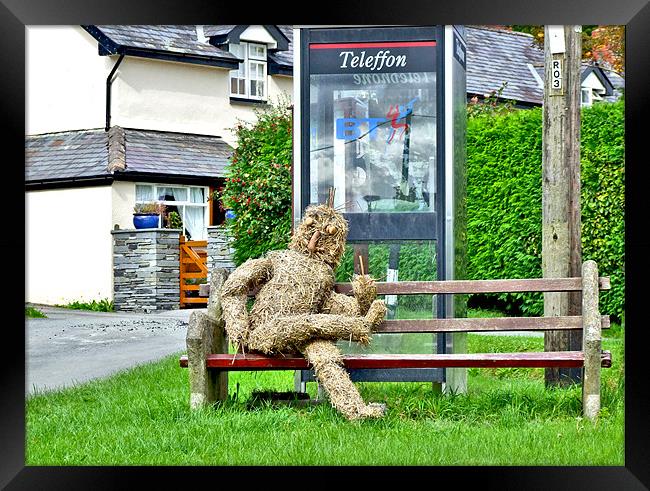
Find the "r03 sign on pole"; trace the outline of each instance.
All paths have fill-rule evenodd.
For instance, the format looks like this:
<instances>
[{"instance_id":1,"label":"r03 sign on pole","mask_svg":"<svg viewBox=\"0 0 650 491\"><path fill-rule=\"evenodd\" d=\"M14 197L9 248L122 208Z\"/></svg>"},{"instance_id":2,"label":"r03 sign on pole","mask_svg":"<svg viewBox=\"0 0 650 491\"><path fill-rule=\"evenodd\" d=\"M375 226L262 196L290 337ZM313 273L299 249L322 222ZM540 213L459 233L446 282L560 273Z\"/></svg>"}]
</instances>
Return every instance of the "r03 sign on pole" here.
<instances>
[{"instance_id":1,"label":"r03 sign on pole","mask_svg":"<svg viewBox=\"0 0 650 491\"><path fill-rule=\"evenodd\" d=\"M563 75L563 60L562 56L553 55L554 56L551 62L551 91L550 95L563 95L563 81L562 83Z\"/></svg>"}]
</instances>

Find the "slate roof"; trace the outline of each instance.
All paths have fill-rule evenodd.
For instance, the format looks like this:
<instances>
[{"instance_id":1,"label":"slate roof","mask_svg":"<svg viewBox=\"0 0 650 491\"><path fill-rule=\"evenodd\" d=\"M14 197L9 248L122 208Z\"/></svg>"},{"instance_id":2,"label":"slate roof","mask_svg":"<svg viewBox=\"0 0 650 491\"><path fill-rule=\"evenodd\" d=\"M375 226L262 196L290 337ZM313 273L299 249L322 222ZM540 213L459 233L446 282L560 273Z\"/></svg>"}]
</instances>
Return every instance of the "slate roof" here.
<instances>
[{"instance_id":1,"label":"slate roof","mask_svg":"<svg viewBox=\"0 0 650 491\"><path fill-rule=\"evenodd\" d=\"M609 96L605 96L604 99L609 102L614 102L623 96L625 87L625 79L619 74L613 71L614 70L603 69L605 74L611 83L613 87L613 94Z\"/></svg>"},{"instance_id":2,"label":"slate roof","mask_svg":"<svg viewBox=\"0 0 650 491\"><path fill-rule=\"evenodd\" d=\"M124 173L134 172L149 173L162 173L180 175L203 176L212 178L217 177L223 177L225 168L233 149L218 137L199 135L141 130L125 129L126 137L126 161L127 167Z\"/></svg>"},{"instance_id":3,"label":"slate roof","mask_svg":"<svg viewBox=\"0 0 650 491\"><path fill-rule=\"evenodd\" d=\"M163 175L194 178L199 177L211 178L222 177L233 149L219 137L202 135L125 128L125 144L126 170L119 172L121 180L148 174ZM32 183L78 180L94 178L108 178L112 176L107 170L108 160L108 133L101 129L91 129L25 136L25 180L27 184Z\"/></svg>"},{"instance_id":4,"label":"slate roof","mask_svg":"<svg viewBox=\"0 0 650 491\"><path fill-rule=\"evenodd\" d=\"M293 67L293 26L289 25L277 25L278 28L284 35L289 41L288 49L269 54L269 57L271 60L279 65L292 69Z\"/></svg>"},{"instance_id":5,"label":"slate roof","mask_svg":"<svg viewBox=\"0 0 650 491\"><path fill-rule=\"evenodd\" d=\"M607 80L601 80L606 89L609 93L603 96L603 100L610 102L616 102L623 94L625 83L625 79L615 72L598 66L591 63L583 62L581 65L581 81L583 81L588 75L590 71L597 70L601 70L600 75L604 76ZM535 70L542 81L544 78L544 64L543 62L534 66ZM606 86L608 81L611 87ZM598 73L595 75L600 78Z\"/></svg>"},{"instance_id":6,"label":"slate roof","mask_svg":"<svg viewBox=\"0 0 650 491\"><path fill-rule=\"evenodd\" d=\"M101 174L108 175L106 171L108 157L107 152L107 135L103 129L95 129L70 132L55 133L27 136L25 142L25 181L32 181L94 177Z\"/></svg>"},{"instance_id":7,"label":"slate roof","mask_svg":"<svg viewBox=\"0 0 650 491\"><path fill-rule=\"evenodd\" d=\"M466 26L467 48L467 92L469 96L474 95L482 96L487 93L500 88L503 82L508 82L500 97L530 104L541 104L543 99L543 90L539 85L535 77L527 65L532 64L544 63L544 54L542 49L535 45L533 36L528 34L474 26Z\"/></svg>"},{"instance_id":8,"label":"slate roof","mask_svg":"<svg viewBox=\"0 0 650 491\"><path fill-rule=\"evenodd\" d=\"M123 53L142 56L147 53L159 53L178 56L190 61L194 58L212 60L216 62L235 63L240 59L230 52L198 39L196 25L94 25L92 26L81 26L98 40L99 44L104 50L101 54L114 53ZM212 28L221 29L229 26L204 26L204 35L208 36L206 31Z\"/></svg>"}]
</instances>

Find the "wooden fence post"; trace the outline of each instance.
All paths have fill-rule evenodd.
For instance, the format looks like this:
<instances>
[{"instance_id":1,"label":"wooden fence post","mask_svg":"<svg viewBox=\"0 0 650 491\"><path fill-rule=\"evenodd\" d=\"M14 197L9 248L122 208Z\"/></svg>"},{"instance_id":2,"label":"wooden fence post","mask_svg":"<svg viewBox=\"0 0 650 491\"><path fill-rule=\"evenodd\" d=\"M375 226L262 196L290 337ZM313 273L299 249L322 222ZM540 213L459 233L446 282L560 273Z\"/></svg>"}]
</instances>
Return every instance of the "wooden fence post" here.
<instances>
[{"instance_id":1,"label":"wooden fence post","mask_svg":"<svg viewBox=\"0 0 650 491\"><path fill-rule=\"evenodd\" d=\"M583 416L591 420L597 419L600 409L600 384L601 362L601 320L599 312L599 284L597 264L590 260L583 263L582 270L582 307L584 364L583 381Z\"/></svg>"}]
</instances>

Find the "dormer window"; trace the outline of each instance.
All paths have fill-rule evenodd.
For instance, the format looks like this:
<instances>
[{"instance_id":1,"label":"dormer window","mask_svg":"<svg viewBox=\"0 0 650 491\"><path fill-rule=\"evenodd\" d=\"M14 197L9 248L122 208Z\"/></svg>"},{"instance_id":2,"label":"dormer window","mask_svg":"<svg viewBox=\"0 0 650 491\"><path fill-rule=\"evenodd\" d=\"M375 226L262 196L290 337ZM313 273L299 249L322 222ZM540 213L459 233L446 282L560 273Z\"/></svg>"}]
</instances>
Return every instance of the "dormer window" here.
<instances>
[{"instance_id":1,"label":"dormer window","mask_svg":"<svg viewBox=\"0 0 650 491\"><path fill-rule=\"evenodd\" d=\"M231 97L265 101L267 97L267 86L266 82L267 74L267 45L248 42L241 42L237 44L233 43L229 45L229 51L243 60L239 65L239 69L230 71L230 93Z\"/></svg>"}]
</instances>

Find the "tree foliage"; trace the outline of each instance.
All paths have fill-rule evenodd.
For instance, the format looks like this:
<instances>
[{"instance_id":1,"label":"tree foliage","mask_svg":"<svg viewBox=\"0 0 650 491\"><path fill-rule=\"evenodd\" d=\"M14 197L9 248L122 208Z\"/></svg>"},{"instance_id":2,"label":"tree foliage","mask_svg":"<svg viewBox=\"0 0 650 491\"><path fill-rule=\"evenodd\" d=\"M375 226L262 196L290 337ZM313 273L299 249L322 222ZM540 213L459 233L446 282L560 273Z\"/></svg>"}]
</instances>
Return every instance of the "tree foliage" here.
<instances>
[{"instance_id":1,"label":"tree foliage","mask_svg":"<svg viewBox=\"0 0 650 491\"><path fill-rule=\"evenodd\" d=\"M620 25L583 25L581 39L582 43L582 57L583 61L596 62L621 74L625 72L625 65L624 61L625 53L625 27ZM527 33L532 35L536 44L543 49L544 43L544 25L514 25L507 27L514 31Z\"/></svg>"},{"instance_id":2,"label":"tree foliage","mask_svg":"<svg viewBox=\"0 0 650 491\"><path fill-rule=\"evenodd\" d=\"M250 258L258 257L269 250L285 248L290 237L291 221L292 112L292 108L288 102L280 101L271 105L266 109L256 111L257 121L251 125L240 121L234 129L237 140L237 147L232 156L224 188L217 196L222 202L223 207L233 211L235 216L227 222L229 231L233 239L234 261L238 265Z\"/></svg>"}]
</instances>

